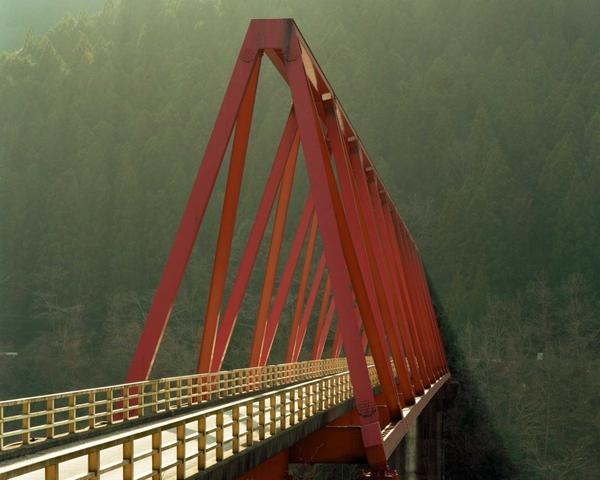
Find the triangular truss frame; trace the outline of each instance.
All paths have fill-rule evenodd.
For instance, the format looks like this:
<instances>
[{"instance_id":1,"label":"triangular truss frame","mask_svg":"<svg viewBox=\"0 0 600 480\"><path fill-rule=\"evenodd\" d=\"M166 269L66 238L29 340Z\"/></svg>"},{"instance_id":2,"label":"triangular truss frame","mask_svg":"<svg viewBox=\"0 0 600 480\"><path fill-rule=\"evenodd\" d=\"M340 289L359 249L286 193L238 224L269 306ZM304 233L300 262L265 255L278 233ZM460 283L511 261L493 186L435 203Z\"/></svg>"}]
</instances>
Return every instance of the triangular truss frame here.
<instances>
[{"instance_id":1,"label":"triangular truss frame","mask_svg":"<svg viewBox=\"0 0 600 480\"><path fill-rule=\"evenodd\" d=\"M293 20L251 20L149 312L127 376L128 381L144 380L149 375L232 134L231 154L198 362L198 373L220 370L272 210L277 199L260 303L249 362L251 366L266 365L302 250L304 255L286 360L293 363L299 359L310 315L323 284L312 358L320 358L335 315L338 320L330 356L338 356L343 347L351 377L363 443L370 465L386 465L377 404L383 401L392 420L402 418L402 409L448 372L443 346L418 249L378 175L366 151ZM228 300L223 310L224 292L260 68L265 53L290 87L292 105ZM273 299L275 281L298 152L301 146L309 184L309 193ZM373 358L381 388L380 401L376 399L369 376L366 350ZM324 247L309 290L309 276L317 231Z\"/></svg>"}]
</instances>

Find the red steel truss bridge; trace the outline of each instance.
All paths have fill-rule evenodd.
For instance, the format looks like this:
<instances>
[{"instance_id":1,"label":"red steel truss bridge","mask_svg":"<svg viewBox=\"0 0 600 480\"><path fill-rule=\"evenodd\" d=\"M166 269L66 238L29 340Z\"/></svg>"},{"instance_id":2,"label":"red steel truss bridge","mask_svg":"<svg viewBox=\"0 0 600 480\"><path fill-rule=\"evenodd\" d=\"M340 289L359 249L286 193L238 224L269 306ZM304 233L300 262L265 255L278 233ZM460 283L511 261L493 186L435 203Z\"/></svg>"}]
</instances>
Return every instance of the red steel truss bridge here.
<instances>
[{"instance_id":1,"label":"red steel truss bridge","mask_svg":"<svg viewBox=\"0 0 600 480\"><path fill-rule=\"evenodd\" d=\"M363 478L399 478L390 459L449 377L442 338L419 251L351 123L293 20L251 20L148 314L124 384L0 402L0 479L80 480L111 479L287 479L289 464L363 464ZM156 380L148 379L210 199L217 195L221 210L196 374ZM288 86L292 102L265 185L252 185L263 192L241 255L231 255L260 69L266 55ZM262 244L266 255L250 343L248 368L224 371L222 367ZM286 335L285 364L269 364L276 334L282 327L287 318ZM294 179L303 174L307 185L300 214L293 218L291 201ZM214 188L225 157L229 159L223 194L216 195Z\"/></svg>"}]
</instances>

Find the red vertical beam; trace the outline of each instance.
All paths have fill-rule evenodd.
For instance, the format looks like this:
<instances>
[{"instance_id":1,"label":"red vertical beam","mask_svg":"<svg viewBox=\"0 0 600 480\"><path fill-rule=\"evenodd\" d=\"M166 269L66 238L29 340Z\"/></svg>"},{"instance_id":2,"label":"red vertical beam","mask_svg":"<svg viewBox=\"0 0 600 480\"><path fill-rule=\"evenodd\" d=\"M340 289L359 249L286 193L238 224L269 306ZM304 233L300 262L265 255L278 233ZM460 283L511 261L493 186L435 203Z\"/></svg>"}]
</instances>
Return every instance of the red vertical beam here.
<instances>
[{"instance_id":1,"label":"red vertical beam","mask_svg":"<svg viewBox=\"0 0 600 480\"><path fill-rule=\"evenodd\" d=\"M414 374L417 370L411 343L401 319L402 313L396 311L397 306L394 302L393 293L390 289L390 282L386 275L386 267L389 260L386 251L382 248L377 232L377 227L364 168L356 145L352 145L350 158L354 177L360 198L361 213L366 225L366 231L372 241L370 253L373 266L380 276L378 294L382 308L383 317L390 335L393 339L392 352L397 373L401 382L401 386L405 401L408 405L414 403L415 392L420 395L424 390L419 376ZM406 363L407 358L413 379L412 385L409 379Z\"/></svg>"},{"instance_id":2,"label":"red vertical beam","mask_svg":"<svg viewBox=\"0 0 600 480\"><path fill-rule=\"evenodd\" d=\"M259 364L264 341L265 330L269 311L271 303L276 274L283 237L296 166L296 162L298 150L299 138L298 136L289 155L283 179L280 188L278 204L272 230L271 242L267 260L262 291L259 305L250 356L249 364L250 368Z\"/></svg>"},{"instance_id":3,"label":"red vertical beam","mask_svg":"<svg viewBox=\"0 0 600 480\"><path fill-rule=\"evenodd\" d=\"M296 338L293 354L291 361L293 363L298 361L304 341L307 329L322 279L325 266L325 257L321 254L315 273L306 303L304 307Z\"/></svg>"},{"instance_id":4,"label":"red vertical beam","mask_svg":"<svg viewBox=\"0 0 600 480\"><path fill-rule=\"evenodd\" d=\"M258 57L254 65L250 81L246 90L237 118L228 173L214 260L201 341L200 351L198 359L196 372L208 372L212 358L216 331L219 319L225 284L228 268L240 194L252 117L260 68L260 57Z\"/></svg>"},{"instance_id":5,"label":"red vertical beam","mask_svg":"<svg viewBox=\"0 0 600 480\"><path fill-rule=\"evenodd\" d=\"M401 250L404 259L403 263L407 266L412 281L409 285L411 292L411 299L413 299L418 317L419 326L425 333L428 351L430 355L438 351L438 346L433 332L431 328L429 315L424 304L420 288L418 274L415 268L415 263L412 246L412 243L403 232L403 226L400 227L400 240Z\"/></svg>"},{"instance_id":6,"label":"red vertical beam","mask_svg":"<svg viewBox=\"0 0 600 480\"><path fill-rule=\"evenodd\" d=\"M424 358L428 355L426 341L421 328L417 323L410 299L408 297L408 291L402 263L399 253L399 247L395 236L392 231L391 222L391 214L389 209L389 205L385 205L380 201L378 205L378 210L381 217L383 226L382 236L387 242L393 267L395 287L398 291L399 300L405 305L405 311L407 311L407 320L414 339L415 352L419 360L421 365L426 364ZM432 382L431 373L428 383Z\"/></svg>"},{"instance_id":7,"label":"red vertical beam","mask_svg":"<svg viewBox=\"0 0 600 480\"><path fill-rule=\"evenodd\" d=\"M288 254L288 258L281 277L278 289L267 323L265 334L265 338L260 360L260 365L264 365L267 363L285 304L288 296L296 266L302 250L302 248L313 213L314 208L312 201L309 196L306 201L290 250Z\"/></svg>"},{"instance_id":8,"label":"red vertical beam","mask_svg":"<svg viewBox=\"0 0 600 480\"><path fill-rule=\"evenodd\" d=\"M417 266L420 272L421 284L427 307L430 313L430 323L438 349L440 369L440 376L443 374L448 372L448 368L447 363L444 345L439 327L428 284L423 263L421 258L417 251L416 252L416 245L414 248Z\"/></svg>"},{"instance_id":9,"label":"red vertical beam","mask_svg":"<svg viewBox=\"0 0 600 480\"><path fill-rule=\"evenodd\" d=\"M335 304L332 298L328 305L327 312L326 312L322 328L316 340L315 341L311 358L313 360L321 359L323 352L324 348L333 319L335 311Z\"/></svg>"},{"instance_id":10,"label":"red vertical beam","mask_svg":"<svg viewBox=\"0 0 600 480\"><path fill-rule=\"evenodd\" d=\"M399 363L396 370L404 372L404 382L401 387L406 390L403 398L399 397L390 363L390 351L386 336L386 317L385 304L377 301L384 298L378 298L378 293L382 294L382 287L378 272L374 264L369 265L369 258L372 254L372 248L366 226L361 223L361 218L357 204L357 195L350 170L350 160L338 121L334 103L332 98L324 103L325 122L327 126L328 134L335 161L337 174L341 189L341 195L348 221L348 225L356 253L358 264L364 283L366 294L366 304L365 309L366 315L361 312L362 320L378 373L379 378L389 411L392 418L401 418L401 409L404 405L405 399L410 398L410 387L404 366L403 357L394 354L398 349L395 341L391 341L392 356ZM391 339L392 333L388 331ZM387 318L389 324L391 319Z\"/></svg>"},{"instance_id":11,"label":"red vertical beam","mask_svg":"<svg viewBox=\"0 0 600 480\"><path fill-rule=\"evenodd\" d=\"M394 299L396 303L399 314L398 322L404 336L409 344L409 350L410 354L409 361L412 371L424 388L428 388L432 382L431 375L429 371L424 357L419 356L420 351L417 333L412 329L411 318L412 313L410 302L403 302L403 298L398 295L399 291L395 289L393 272L388 270L387 273L386 283L389 289L394 290ZM369 185L372 208L378 235L382 250L388 251L388 260L392 260L391 256L391 252L384 242L383 218L379 194L379 182L375 178ZM390 265L391 261L387 261L386 268Z\"/></svg>"},{"instance_id":12,"label":"red vertical beam","mask_svg":"<svg viewBox=\"0 0 600 480\"><path fill-rule=\"evenodd\" d=\"M326 320L327 315L329 306L331 303L331 285L329 277L327 277L323 293L322 292L321 303L317 319L317 324L315 334L313 341L313 347L311 353L311 359L315 359L319 341L323 334L325 328ZM325 331L325 337L327 334Z\"/></svg>"},{"instance_id":13,"label":"red vertical beam","mask_svg":"<svg viewBox=\"0 0 600 480\"><path fill-rule=\"evenodd\" d=\"M424 313L424 324L430 335L432 346L431 352L433 353L437 352L439 357L441 352L440 347L437 341L437 326L434 326L435 321L434 317L428 308L429 293L427 287L420 281L423 279L420 271L418 267L420 264L420 259L414 245L407 235L406 238L406 243L410 245L410 253L415 273L416 283L415 287L417 288Z\"/></svg>"},{"instance_id":14,"label":"red vertical beam","mask_svg":"<svg viewBox=\"0 0 600 480\"><path fill-rule=\"evenodd\" d=\"M381 277L379 285L381 302L385 307L384 311L386 315L385 319L393 340L394 363L401 382L402 390L407 404L414 403L415 388L418 393L424 391L419 378L412 386L409 378L405 359L408 358L411 371L415 371L414 361L411 361L412 351L412 345L407 342L407 336L396 310L397 306L393 293L390 289L390 280L387 275L386 265L389 261L388 254L379 241L375 219L365 172L358 150L354 144L350 156L353 173L359 194L362 213L367 226L367 231L373 238L372 254L375 269Z\"/></svg>"},{"instance_id":15,"label":"red vertical beam","mask_svg":"<svg viewBox=\"0 0 600 480\"><path fill-rule=\"evenodd\" d=\"M402 268L407 280L407 285L409 293L409 297L415 314L415 321L417 326L423 335L425 345L424 352L428 359L428 363L432 363L433 354L435 347L432 336L427 324L428 322L427 315L423 305L418 286L417 288L418 281L408 243L406 238L402 235L400 243L400 251L403 259L402 264Z\"/></svg>"},{"instance_id":16,"label":"red vertical beam","mask_svg":"<svg viewBox=\"0 0 600 480\"><path fill-rule=\"evenodd\" d=\"M317 223L316 216L312 216L309 237L305 253L304 262L297 294L295 310L292 321L286 356L286 363L292 362L295 347L297 339L304 302L312 261L315 246L317 230Z\"/></svg>"},{"instance_id":17,"label":"red vertical beam","mask_svg":"<svg viewBox=\"0 0 600 480\"><path fill-rule=\"evenodd\" d=\"M437 352L438 360L443 370L446 363L444 349L432 304L430 294L425 277L423 266L419 255L414 245L407 232L405 234L406 241L410 246L412 254L413 262L420 288L421 298L425 306L425 310L427 313L428 322L427 323L434 346L434 351Z\"/></svg>"},{"instance_id":18,"label":"red vertical beam","mask_svg":"<svg viewBox=\"0 0 600 480\"><path fill-rule=\"evenodd\" d=\"M369 465L376 467L385 467L387 463L379 422L379 417L367 366L361 343L354 297L359 281L360 274L347 227L321 129L317 121L317 115L302 58L297 32L292 29L288 52L286 52L286 69L296 113L308 176L311 194L313 198L326 260L338 313L340 326L361 427L361 434Z\"/></svg>"},{"instance_id":19,"label":"red vertical beam","mask_svg":"<svg viewBox=\"0 0 600 480\"><path fill-rule=\"evenodd\" d=\"M430 291L426 276L424 271L424 267L421 260L421 267L423 270L423 282L427 292L427 300L431 312L432 326L437 345L438 345L439 359L439 363L440 367L439 372L440 377L449 371L448 368L446 353L444 343L441 334L441 332Z\"/></svg>"},{"instance_id":20,"label":"red vertical beam","mask_svg":"<svg viewBox=\"0 0 600 480\"><path fill-rule=\"evenodd\" d=\"M225 310L217 330L212 363L210 369L212 371L218 371L221 367L246 290L271 212L276 195L293 142L298 141L296 121L292 111L290 111L267 182L264 189L247 242L233 285Z\"/></svg>"},{"instance_id":21,"label":"red vertical beam","mask_svg":"<svg viewBox=\"0 0 600 480\"><path fill-rule=\"evenodd\" d=\"M390 243L390 247L393 254L393 258L396 264L397 279L403 296L408 307L409 307L407 298L408 292L407 281L405 277L403 261L401 257L400 246L397 238L394 232L393 215L396 215L392 211L392 206L389 200L382 199L382 211L387 229L388 236ZM417 345L419 349L419 357L425 357L426 341L423 330L418 324L414 313L411 308L409 311L410 315L409 319L412 330L417 338Z\"/></svg>"},{"instance_id":22,"label":"red vertical beam","mask_svg":"<svg viewBox=\"0 0 600 480\"><path fill-rule=\"evenodd\" d=\"M240 106L257 59L258 52L252 36L247 34L237 60L199 169L156 291L139 341L127 374L126 381L131 382L147 379L151 370L185 270L223 159Z\"/></svg>"},{"instance_id":23,"label":"red vertical beam","mask_svg":"<svg viewBox=\"0 0 600 480\"><path fill-rule=\"evenodd\" d=\"M416 251L411 248L410 254L412 258L415 283L415 288L417 291L417 296L420 303L420 307L423 313L423 326L429 337L431 346L430 351L430 355L432 358L432 363L439 366L439 347L437 343L436 334L432 323L433 319L430 315L425 297L428 293L423 290L420 279L420 273L417 267L418 259L418 255Z\"/></svg>"},{"instance_id":24,"label":"red vertical beam","mask_svg":"<svg viewBox=\"0 0 600 480\"><path fill-rule=\"evenodd\" d=\"M426 376L422 370L424 368L417 356L416 350L415 339L411 333L409 326L409 316L404 305L399 297L393 283L393 273L390 267L391 253L382 241L380 230L381 226L372 197L374 184L366 185L366 179L363 171L363 177L365 193L369 198L365 200L365 204L369 210L368 215L372 224L372 235L376 236L377 254L381 269L386 292L391 304L390 308L394 316L393 327L398 333L399 338L404 346L406 359L410 368L410 374L415 394L421 395L429 385Z\"/></svg>"}]
</instances>

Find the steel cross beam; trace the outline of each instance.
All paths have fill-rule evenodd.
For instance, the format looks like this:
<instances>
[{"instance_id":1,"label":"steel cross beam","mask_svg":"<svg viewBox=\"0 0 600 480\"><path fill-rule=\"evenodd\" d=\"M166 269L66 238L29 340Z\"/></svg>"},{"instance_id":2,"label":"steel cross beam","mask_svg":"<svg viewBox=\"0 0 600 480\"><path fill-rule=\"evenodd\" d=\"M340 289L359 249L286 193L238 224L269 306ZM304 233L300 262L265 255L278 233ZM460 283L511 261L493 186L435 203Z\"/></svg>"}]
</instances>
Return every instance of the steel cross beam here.
<instances>
[{"instance_id":1,"label":"steel cross beam","mask_svg":"<svg viewBox=\"0 0 600 480\"><path fill-rule=\"evenodd\" d=\"M197 372L216 372L222 367L263 241L269 243L250 348L249 367L267 365L283 318L291 318L286 361L298 362L311 324L316 329L310 355L314 360L322 357L335 317L335 328L329 353L332 358L345 354L356 407L356 424L368 463L375 469L386 469L387 459L380 423L385 419L400 421L403 410L448 373L444 349L418 249L376 171L373 164L330 85L292 19L252 20L237 58L235 66L154 297L126 378L130 383L148 379L228 146L231 150L197 365ZM292 104L227 300L227 275L232 266L235 231L260 69L265 53L289 87ZM290 220L294 210L294 182L298 169L304 169L309 184L300 218ZM381 394L375 398L365 352L372 354ZM286 231L288 224L296 224L294 233ZM296 160L301 146L303 162ZM320 296L320 307L314 310Z\"/></svg>"}]
</instances>

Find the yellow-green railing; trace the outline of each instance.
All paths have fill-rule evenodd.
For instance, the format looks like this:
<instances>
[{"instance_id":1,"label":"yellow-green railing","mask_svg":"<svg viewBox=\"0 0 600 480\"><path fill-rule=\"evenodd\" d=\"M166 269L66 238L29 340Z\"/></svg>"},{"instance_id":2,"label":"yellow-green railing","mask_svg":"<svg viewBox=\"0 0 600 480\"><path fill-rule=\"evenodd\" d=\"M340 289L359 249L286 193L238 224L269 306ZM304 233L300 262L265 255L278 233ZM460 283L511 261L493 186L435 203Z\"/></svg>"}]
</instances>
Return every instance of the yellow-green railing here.
<instances>
[{"instance_id":1,"label":"yellow-green railing","mask_svg":"<svg viewBox=\"0 0 600 480\"><path fill-rule=\"evenodd\" d=\"M0 451L17 448L30 444L91 430L110 425L153 415L159 413L206 402L343 372L347 368L345 359L325 359L285 364L168 378L52 394L0 402Z\"/></svg>"},{"instance_id":2,"label":"yellow-green railing","mask_svg":"<svg viewBox=\"0 0 600 480\"><path fill-rule=\"evenodd\" d=\"M35 457L24 457L4 462L0 467L0 480L7 480L27 473L27 478L54 480L60 477L72 480L96 479L106 474L125 480L158 480L168 478L182 480L289 428L321 411L331 408L353 397L353 391L348 371L344 370L272 390L236 398L215 405L184 412L179 415L112 432L97 438L82 440L65 448L52 448ZM378 384L375 368L371 364L369 371L373 386Z\"/></svg>"}]
</instances>

